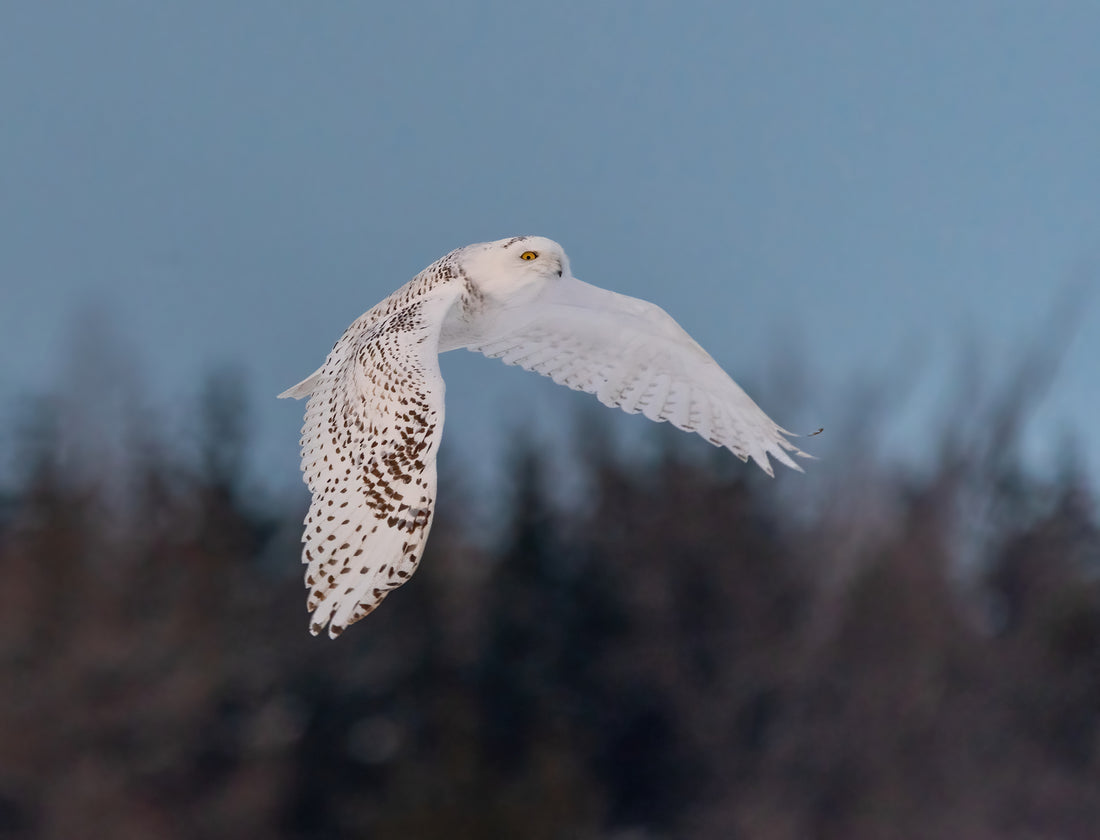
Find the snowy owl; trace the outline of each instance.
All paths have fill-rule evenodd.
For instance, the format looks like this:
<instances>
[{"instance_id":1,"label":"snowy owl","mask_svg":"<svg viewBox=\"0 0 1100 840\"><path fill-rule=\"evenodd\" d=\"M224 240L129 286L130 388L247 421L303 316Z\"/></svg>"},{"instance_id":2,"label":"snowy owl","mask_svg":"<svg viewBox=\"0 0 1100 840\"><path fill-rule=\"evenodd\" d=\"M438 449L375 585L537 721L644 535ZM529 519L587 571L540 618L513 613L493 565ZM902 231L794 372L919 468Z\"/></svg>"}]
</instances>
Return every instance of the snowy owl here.
<instances>
[{"instance_id":1,"label":"snowy owl","mask_svg":"<svg viewBox=\"0 0 1100 840\"><path fill-rule=\"evenodd\" d=\"M554 382L595 395L602 403L695 433L772 473L768 456L801 472L791 455L808 457L784 437L792 434L777 425L664 310L653 304L584 283L572 276L568 259L560 244L546 238L523 236L459 248L439 260L353 322L335 345L321 368L279 397L308 398L301 440L301 467L312 496L302 541L312 634L328 625L331 638L375 609L388 593L408 580L418 566L432 522L436 487L436 457L444 416L444 386L437 354L462 347L550 377Z\"/></svg>"}]
</instances>

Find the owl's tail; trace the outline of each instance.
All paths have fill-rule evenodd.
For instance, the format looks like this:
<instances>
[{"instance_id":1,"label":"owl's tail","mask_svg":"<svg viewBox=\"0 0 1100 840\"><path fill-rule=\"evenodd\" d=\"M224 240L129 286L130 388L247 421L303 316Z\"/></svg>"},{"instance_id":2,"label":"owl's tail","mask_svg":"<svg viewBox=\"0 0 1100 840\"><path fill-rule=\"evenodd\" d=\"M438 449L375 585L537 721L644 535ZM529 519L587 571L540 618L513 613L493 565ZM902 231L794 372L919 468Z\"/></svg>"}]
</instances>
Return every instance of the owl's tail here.
<instances>
[{"instance_id":1,"label":"owl's tail","mask_svg":"<svg viewBox=\"0 0 1100 840\"><path fill-rule=\"evenodd\" d=\"M321 369L319 369L304 380L278 395L279 399L288 398L301 399L309 396L317 386L321 377Z\"/></svg>"}]
</instances>

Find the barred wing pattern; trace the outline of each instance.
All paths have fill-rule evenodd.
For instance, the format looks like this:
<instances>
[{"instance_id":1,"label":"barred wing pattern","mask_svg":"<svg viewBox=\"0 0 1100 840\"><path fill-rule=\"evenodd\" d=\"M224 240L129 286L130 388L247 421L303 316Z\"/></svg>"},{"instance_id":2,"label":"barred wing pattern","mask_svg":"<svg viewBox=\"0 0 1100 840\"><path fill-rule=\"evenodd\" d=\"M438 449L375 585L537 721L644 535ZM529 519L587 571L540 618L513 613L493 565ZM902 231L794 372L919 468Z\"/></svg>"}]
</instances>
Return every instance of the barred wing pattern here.
<instances>
[{"instance_id":1,"label":"barred wing pattern","mask_svg":"<svg viewBox=\"0 0 1100 840\"><path fill-rule=\"evenodd\" d=\"M313 613L310 630L316 635L327 625L333 639L349 625L369 614L391 590L401 585L413 574L421 557L433 517L436 483L436 456L444 415L444 386L438 363L439 326L455 295L440 288L381 318L372 311L353 324L337 344L322 369L284 395L298 397L310 392L301 441L303 473L314 498L305 522L303 562L307 564L308 609Z\"/></svg>"},{"instance_id":2,"label":"barred wing pattern","mask_svg":"<svg viewBox=\"0 0 1100 840\"><path fill-rule=\"evenodd\" d=\"M751 457L768 475L774 475L768 456L800 472L801 468L789 455L809 457L784 437L791 434L776 424L664 310L653 304L565 277L528 305L506 310L494 318L489 335L466 346L489 357L550 377L556 383L595 395L603 404L658 421L666 421L683 430L697 433L714 445L727 447L744 462Z\"/></svg>"}]
</instances>

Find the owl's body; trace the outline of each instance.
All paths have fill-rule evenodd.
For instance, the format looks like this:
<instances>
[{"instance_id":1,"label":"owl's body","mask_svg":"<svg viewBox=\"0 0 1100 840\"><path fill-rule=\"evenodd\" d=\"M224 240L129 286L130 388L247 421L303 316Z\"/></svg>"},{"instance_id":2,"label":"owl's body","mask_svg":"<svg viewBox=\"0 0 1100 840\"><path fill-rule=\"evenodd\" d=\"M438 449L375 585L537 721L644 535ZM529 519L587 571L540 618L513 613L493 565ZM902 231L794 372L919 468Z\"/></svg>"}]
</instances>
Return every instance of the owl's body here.
<instances>
[{"instance_id":1,"label":"owl's body","mask_svg":"<svg viewBox=\"0 0 1100 840\"><path fill-rule=\"evenodd\" d=\"M280 397L309 398L301 441L303 473L314 498L305 522L303 558L314 635L328 625L332 638L373 610L389 592L411 577L423 551L434 512L437 449L444 417L444 387L437 354L464 347L551 377L557 383L595 394L602 403L692 431L773 473L767 456L800 470L790 455L806 456L784 437L790 433L777 426L665 312L653 304L594 287L572 277L566 255L558 244L542 237L517 237L469 246L446 255L355 321L335 345L322 368Z\"/></svg>"}]
</instances>

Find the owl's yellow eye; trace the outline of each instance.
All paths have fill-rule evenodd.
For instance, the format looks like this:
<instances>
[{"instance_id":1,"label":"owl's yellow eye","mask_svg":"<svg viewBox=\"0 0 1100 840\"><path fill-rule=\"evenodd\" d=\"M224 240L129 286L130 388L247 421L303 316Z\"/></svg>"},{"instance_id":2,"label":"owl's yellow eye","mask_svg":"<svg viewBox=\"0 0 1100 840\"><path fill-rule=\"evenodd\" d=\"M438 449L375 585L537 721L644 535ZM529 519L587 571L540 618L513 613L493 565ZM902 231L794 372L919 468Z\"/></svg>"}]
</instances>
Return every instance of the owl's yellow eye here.
<instances>
[{"instance_id":1,"label":"owl's yellow eye","mask_svg":"<svg viewBox=\"0 0 1100 840\"><path fill-rule=\"evenodd\" d=\"M530 251L526 251L521 254L521 259L528 261L536 259L538 255L537 252Z\"/></svg>"}]
</instances>

